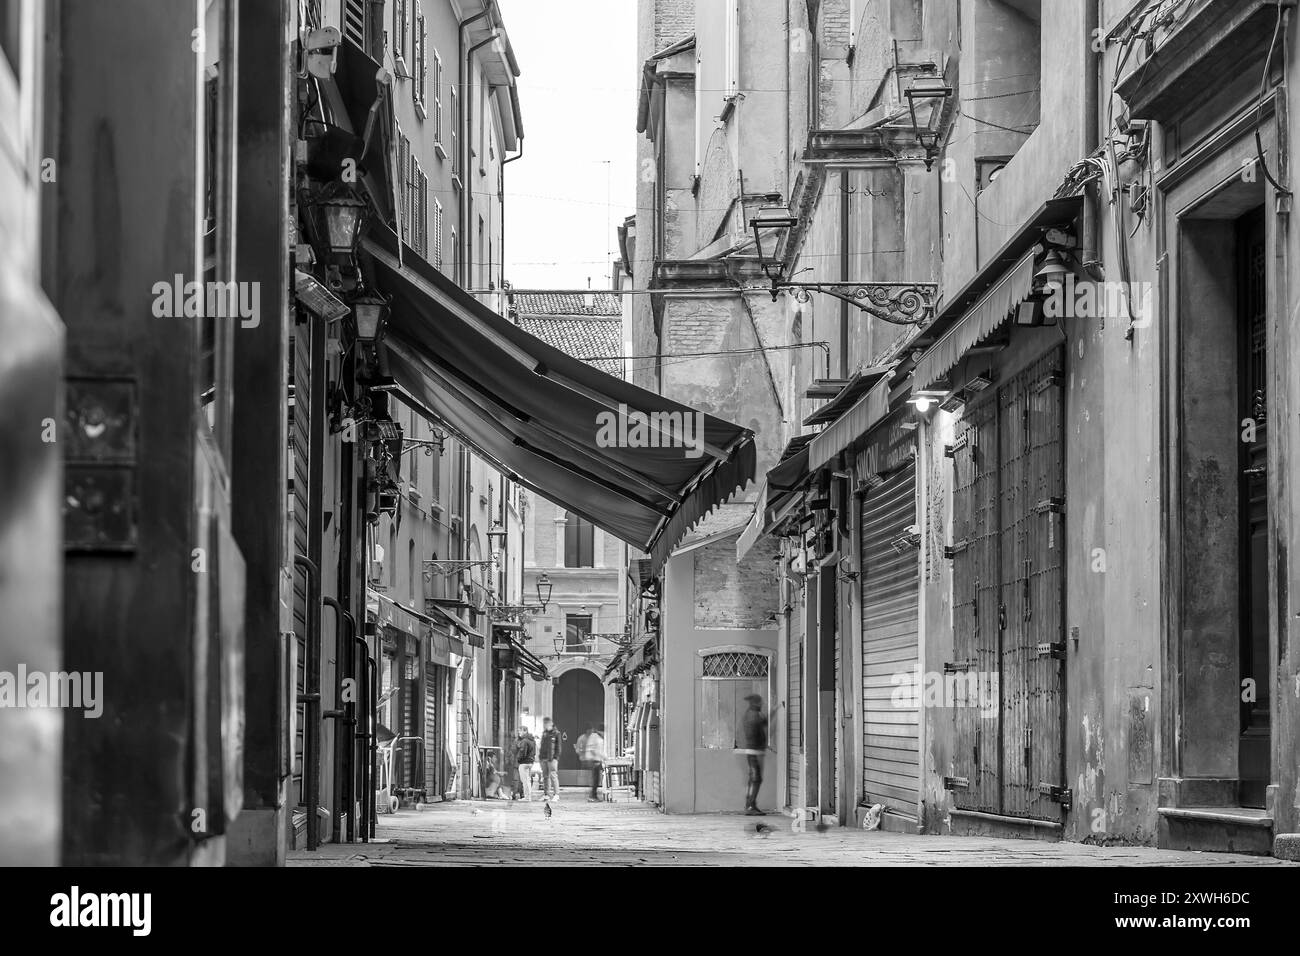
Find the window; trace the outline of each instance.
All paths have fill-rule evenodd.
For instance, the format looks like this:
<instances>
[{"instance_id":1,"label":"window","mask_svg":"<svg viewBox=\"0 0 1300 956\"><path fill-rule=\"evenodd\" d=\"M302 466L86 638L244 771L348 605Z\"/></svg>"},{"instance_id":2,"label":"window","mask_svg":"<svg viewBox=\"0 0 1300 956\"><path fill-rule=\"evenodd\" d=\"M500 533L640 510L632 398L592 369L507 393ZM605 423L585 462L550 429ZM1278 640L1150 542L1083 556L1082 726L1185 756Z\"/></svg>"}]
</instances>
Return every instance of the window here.
<instances>
[{"instance_id":1,"label":"window","mask_svg":"<svg viewBox=\"0 0 1300 956\"><path fill-rule=\"evenodd\" d=\"M410 224L408 243L414 251L422 257L427 256L428 232L428 198L427 177L417 159L412 154L409 158L406 185L406 196L405 203ZM407 230L403 229L403 238L407 238Z\"/></svg>"},{"instance_id":2,"label":"window","mask_svg":"<svg viewBox=\"0 0 1300 956\"><path fill-rule=\"evenodd\" d=\"M393 47L394 57L400 67L398 71L399 75L410 76L408 65L410 57L410 40L411 34L409 0L395 0L394 19L394 31L396 35L396 42Z\"/></svg>"},{"instance_id":3,"label":"window","mask_svg":"<svg viewBox=\"0 0 1300 956\"><path fill-rule=\"evenodd\" d=\"M435 144L440 146L443 141L443 117L441 88L442 84L442 63L439 55L435 49L433 56L432 91L433 106L434 138Z\"/></svg>"},{"instance_id":4,"label":"window","mask_svg":"<svg viewBox=\"0 0 1300 956\"><path fill-rule=\"evenodd\" d=\"M459 100L456 86L450 86L451 103L451 154L453 183L456 188L460 188L461 159L459 141L459 127L460 119Z\"/></svg>"},{"instance_id":5,"label":"window","mask_svg":"<svg viewBox=\"0 0 1300 956\"><path fill-rule=\"evenodd\" d=\"M410 210L409 189L411 156L410 141L406 136L402 135L399 126L398 131L398 173L401 178L403 190L403 198L402 207L398 213L401 240L407 244L411 244L410 221Z\"/></svg>"},{"instance_id":6,"label":"window","mask_svg":"<svg viewBox=\"0 0 1300 956\"><path fill-rule=\"evenodd\" d=\"M417 565L416 552L416 547L413 539L408 539L408 561L407 565L408 583L408 595L413 603L418 602L422 596L416 587L417 577L416 569ZM421 606L420 610L424 610Z\"/></svg>"},{"instance_id":7,"label":"window","mask_svg":"<svg viewBox=\"0 0 1300 956\"><path fill-rule=\"evenodd\" d=\"M433 205L434 211L432 225L433 232L432 239L432 262L440 270L443 266L443 208L439 200L435 199Z\"/></svg>"},{"instance_id":8,"label":"window","mask_svg":"<svg viewBox=\"0 0 1300 956\"><path fill-rule=\"evenodd\" d=\"M414 31L412 53L414 81L413 86L413 97L416 108L421 117L427 116L426 99L428 76L426 23L419 0L414 0Z\"/></svg>"},{"instance_id":9,"label":"window","mask_svg":"<svg viewBox=\"0 0 1300 956\"><path fill-rule=\"evenodd\" d=\"M569 653L584 653L591 649L592 615L579 615L565 614L565 651Z\"/></svg>"},{"instance_id":10,"label":"window","mask_svg":"<svg viewBox=\"0 0 1300 956\"><path fill-rule=\"evenodd\" d=\"M749 707L748 696L755 695L761 696L764 713L770 717L772 698L770 652L726 649L703 654L701 672L697 682L697 697L700 726L699 746L706 749L743 749L743 717Z\"/></svg>"},{"instance_id":11,"label":"window","mask_svg":"<svg viewBox=\"0 0 1300 956\"><path fill-rule=\"evenodd\" d=\"M594 567L594 525L571 512L566 516L565 531L564 566L570 568Z\"/></svg>"}]
</instances>

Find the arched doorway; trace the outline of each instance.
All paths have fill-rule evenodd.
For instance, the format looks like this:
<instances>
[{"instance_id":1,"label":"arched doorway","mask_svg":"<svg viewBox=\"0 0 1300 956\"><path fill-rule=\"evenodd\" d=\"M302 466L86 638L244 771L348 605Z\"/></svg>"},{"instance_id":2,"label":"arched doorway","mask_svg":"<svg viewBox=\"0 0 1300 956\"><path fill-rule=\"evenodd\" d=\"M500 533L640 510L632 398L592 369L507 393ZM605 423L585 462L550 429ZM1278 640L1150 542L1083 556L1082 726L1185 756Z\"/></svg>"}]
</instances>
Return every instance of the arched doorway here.
<instances>
[{"instance_id":1,"label":"arched doorway","mask_svg":"<svg viewBox=\"0 0 1300 956\"><path fill-rule=\"evenodd\" d=\"M587 670L576 668L560 675L556 680L553 699L553 717L555 724L567 737L562 744L559 763L559 781L561 786L584 786L590 783L589 773L581 766L575 747L578 739L590 726L603 724L604 718L604 688L597 675Z\"/></svg>"}]
</instances>

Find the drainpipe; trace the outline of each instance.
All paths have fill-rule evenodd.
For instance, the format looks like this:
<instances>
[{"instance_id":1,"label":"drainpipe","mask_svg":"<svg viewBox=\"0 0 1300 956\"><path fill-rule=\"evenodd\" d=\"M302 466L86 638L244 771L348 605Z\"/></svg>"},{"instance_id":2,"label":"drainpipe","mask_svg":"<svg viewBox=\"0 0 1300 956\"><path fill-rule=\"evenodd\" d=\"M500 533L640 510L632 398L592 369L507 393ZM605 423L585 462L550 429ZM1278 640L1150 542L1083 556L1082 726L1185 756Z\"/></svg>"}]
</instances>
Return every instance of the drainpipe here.
<instances>
[{"instance_id":1,"label":"drainpipe","mask_svg":"<svg viewBox=\"0 0 1300 956\"><path fill-rule=\"evenodd\" d=\"M323 712L321 717L341 722L336 726L334 756L334 807L343 806L346 819L346 838L350 842L354 839L355 823L355 777L349 773L347 755L353 747L356 722L354 702L348 701L343 708ZM326 595L321 598L323 604L333 609L335 618L336 702L342 700L343 680L354 676L352 666L356 656L351 652L356 630L355 618L334 597ZM343 842L344 832L336 810L332 815L332 831L334 843Z\"/></svg>"},{"instance_id":2,"label":"drainpipe","mask_svg":"<svg viewBox=\"0 0 1300 956\"><path fill-rule=\"evenodd\" d=\"M1103 56L1092 48L1091 38L1096 36L1099 23L1099 0L1088 0L1085 13L1088 50L1086 54L1089 78L1084 87L1084 133L1083 154L1092 155L1099 143L1099 127L1101 123L1100 92ZM1100 185L1085 190L1085 195L1080 238L1080 261L1087 273L1097 280L1104 279L1104 270L1099 243L1101 207L1100 200Z\"/></svg>"},{"instance_id":3,"label":"drainpipe","mask_svg":"<svg viewBox=\"0 0 1300 956\"><path fill-rule=\"evenodd\" d=\"M468 132L469 128L465 121L466 111L469 106L469 94L467 90L468 58L465 46L465 34L467 29L476 22L489 16L492 8L490 2L485 2L482 11L458 23L458 76L461 101L461 138L460 146L462 175L468 178L469 137ZM460 206L458 216L463 249L467 248L464 241L467 237L468 205L470 192L463 181ZM462 255L461 263L457 263L458 281L462 287L467 287L468 257Z\"/></svg>"},{"instance_id":4,"label":"drainpipe","mask_svg":"<svg viewBox=\"0 0 1300 956\"><path fill-rule=\"evenodd\" d=\"M303 568L307 577L306 636L305 692L297 695L297 702L304 704L304 802L307 808L306 830L308 851L316 851L320 840L318 815L320 775L320 656L319 611L311 596L318 593L319 579L318 565L305 555L299 554L294 557L294 564Z\"/></svg>"},{"instance_id":5,"label":"drainpipe","mask_svg":"<svg viewBox=\"0 0 1300 956\"><path fill-rule=\"evenodd\" d=\"M850 261L849 238L850 219L849 210L850 194L848 169L842 169L840 173L841 196L840 207L840 280L846 282L850 281ZM849 376L849 302L840 299L840 329L839 341L841 353L840 366L840 377L846 380Z\"/></svg>"},{"instance_id":6,"label":"drainpipe","mask_svg":"<svg viewBox=\"0 0 1300 956\"><path fill-rule=\"evenodd\" d=\"M463 183L463 195L467 198L463 204L466 219L462 245L466 251L465 258L467 273L474 263L473 198L473 190L471 186L471 173L468 166L470 139L472 135L474 112L473 104L477 94L473 96L466 95L463 99L465 107L466 123L463 147L466 162L462 169L465 176ZM499 31L494 30L491 34L466 50L466 67L467 75L472 75L472 65L474 56L479 49L496 41L500 35ZM474 280L471 273L466 280L472 284ZM484 122L485 117L479 121Z\"/></svg>"}]
</instances>

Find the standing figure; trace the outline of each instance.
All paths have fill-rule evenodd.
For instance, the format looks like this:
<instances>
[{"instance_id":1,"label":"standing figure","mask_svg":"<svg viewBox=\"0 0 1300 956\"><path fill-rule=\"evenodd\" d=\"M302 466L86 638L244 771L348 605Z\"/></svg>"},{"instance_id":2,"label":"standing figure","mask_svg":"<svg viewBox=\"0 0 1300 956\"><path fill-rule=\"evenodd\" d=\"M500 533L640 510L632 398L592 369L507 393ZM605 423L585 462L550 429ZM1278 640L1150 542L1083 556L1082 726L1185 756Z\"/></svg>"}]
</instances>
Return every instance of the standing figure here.
<instances>
[{"instance_id":1,"label":"standing figure","mask_svg":"<svg viewBox=\"0 0 1300 956\"><path fill-rule=\"evenodd\" d=\"M515 748L516 762L518 766L518 777L520 784L520 794L522 799L526 801L531 800L531 777L533 765L537 752L536 741L526 725L521 725Z\"/></svg>"},{"instance_id":2,"label":"standing figure","mask_svg":"<svg viewBox=\"0 0 1300 956\"><path fill-rule=\"evenodd\" d=\"M742 746L739 750L746 755L748 767L748 782L744 812L748 815L766 815L757 806L757 799L762 780L763 764L768 744L767 726L769 721L762 709L763 698L756 694L751 694L745 698L749 705L742 719Z\"/></svg>"},{"instance_id":3,"label":"standing figure","mask_svg":"<svg viewBox=\"0 0 1300 956\"><path fill-rule=\"evenodd\" d=\"M539 748L544 796L549 799L559 799L558 778L558 759L564 735L554 724L550 717L544 717L543 722L543 732L541 736Z\"/></svg>"}]
</instances>

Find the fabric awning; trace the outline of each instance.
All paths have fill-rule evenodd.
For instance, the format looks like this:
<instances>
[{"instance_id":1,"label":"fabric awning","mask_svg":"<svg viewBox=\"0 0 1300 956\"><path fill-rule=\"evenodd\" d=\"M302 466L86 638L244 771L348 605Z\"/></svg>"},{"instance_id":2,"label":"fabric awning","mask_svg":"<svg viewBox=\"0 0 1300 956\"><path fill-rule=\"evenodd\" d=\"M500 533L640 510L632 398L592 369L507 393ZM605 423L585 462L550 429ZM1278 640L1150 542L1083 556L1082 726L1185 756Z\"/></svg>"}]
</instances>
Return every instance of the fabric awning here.
<instances>
[{"instance_id":1,"label":"fabric awning","mask_svg":"<svg viewBox=\"0 0 1300 956\"><path fill-rule=\"evenodd\" d=\"M1004 313L999 312L1002 303L1026 289L1023 271L1028 268L1031 289L1033 268L1026 265L1026 260L1049 230L1070 228L1082 213L1082 196L1070 196L1048 200L1035 210L1000 248L990 256L969 281L952 295L945 295L934 318L915 339L910 348L926 350L913 373L913 389L925 389L940 381L956 364L964 352L992 333L1008 319L1012 306ZM1015 303L1028 296L1027 291ZM1010 278L1011 284L1003 285Z\"/></svg>"},{"instance_id":2,"label":"fabric awning","mask_svg":"<svg viewBox=\"0 0 1300 956\"><path fill-rule=\"evenodd\" d=\"M768 471L759 489L753 513L737 540L737 561L742 560L759 538L771 528L770 514L773 508L783 504L805 485L811 475L808 466L810 445L818 437L817 433L795 436L787 444L776 466Z\"/></svg>"},{"instance_id":3,"label":"fabric awning","mask_svg":"<svg viewBox=\"0 0 1300 956\"><path fill-rule=\"evenodd\" d=\"M888 414L889 406L890 376L884 375L877 382L852 408L813 439L809 446L807 465L809 472L816 471L832 458L848 447Z\"/></svg>"},{"instance_id":4,"label":"fabric awning","mask_svg":"<svg viewBox=\"0 0 1300 956\"><path fill-rule=\"evenodd\" d=\"M1019 260L1008 273L980 298L944 336L931 346L917 363L913 373L913 389L926 389L943 379L958 363L968 350L989 337L1006 323L1020 304L1032 295L1038 248L1034 247Z\"/></svg>"},{"instance_id":5,"label":"fabric awning","mask_svg":"<svg viewBox=\"0 0 1300 956\"><path fill-rule=\"evenodd\" d=\"M488 309L408 250L402 266L396 259L397 237L388 228L376 227L365 241L377 287L392 300L386 347L389 372L404 391L403 400L446 425L507 476L649 554L656 570L691 527L754 478L756 459L753 433L610 376L550 346Z\"/></svg>"},{"instance_id":6,"label":"fabric awning","mask_svg":"<svg viewBox=\"0 0 1300 956\"><path fill-rule=\"evenodd\" d=\"M368 588L366 604L368 614L380 625L388 626L418 638L427 635L431 623L431 619L395 601L383 594Z\"/></svg>"},{"instance_id":7,"label":"fabric awning","mask_svg":"<svg viewBox=\"0 0 1300 956\"><path fill-rule=\"evenodd\" d=\"M501 625L493 625L493 640L494 646L509 646L515 651L520 667L537 681L544 681L548 679L549 673L547 668L525 645L516 634L515 630Z\"/></svg>"},{"instance_id":8,"label":"fabric awning","mask_svg":"<svg viewBox=\"0 0 1300 956\"><path fill-rule=\"evenodd\" d=\"M837 419L854 404L890 370L889 365L861 370L854 374L843 388L832 398L804 419L803 426L810 427L829 424Z\"/></svg>"},{"instance_id":9,"label":"fabric awning","mask_svg":"<svg viewBox=\"0 0 1300 956\"><path fill-rule=\"evenodd\" d=\"M451 655L452 650L450 630L446 624L439 622L434 622L429 629L429 638L427 652L429 662L444 666L452 666Z\"/></svg>"},{"instance_id":10,"label":"fabric awning","mask_svg":"<svg viewBox=\"0 0 1300 956\"><path fill-rule=\"evenodd\" d=\"M471 645L477 647L483 647L487 644L483 634L472 626L452 608L440 604L437 599L431 599L425 603L438 616L453 627L457 634ZM463 649L457 653L464 653ZM461 640L457 639L458 645Z\"/></svg>"}]
</instances>

